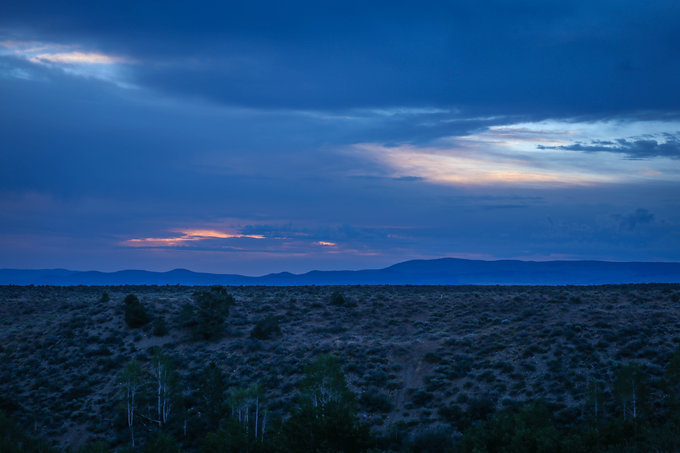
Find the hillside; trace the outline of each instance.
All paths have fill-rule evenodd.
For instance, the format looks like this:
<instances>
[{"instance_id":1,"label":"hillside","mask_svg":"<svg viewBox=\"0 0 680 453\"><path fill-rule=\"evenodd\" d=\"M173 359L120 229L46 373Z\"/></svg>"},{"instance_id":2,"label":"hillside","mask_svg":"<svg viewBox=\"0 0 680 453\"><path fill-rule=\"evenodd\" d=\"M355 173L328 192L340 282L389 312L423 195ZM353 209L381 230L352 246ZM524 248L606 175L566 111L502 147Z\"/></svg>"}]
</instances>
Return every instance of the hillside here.
<instances>
[{"instance_id":1,"label":"hillside","mask_svg":"<svg viewBox=\"0 0 680 453\"><path fill-rule=\"evenodd\" d=\"M659 380L678 343L680 285L628 285L577 287L356 286L340 287L228 287L236 300L217 339L197 339L190 328L182 326L183 307L193 303L195 287L0 287L0 343L2 408L10 411L25 425L64 448L100 438L113 445L124 445L127 439L120 376L126 363L135 358L148 370L154 346L174 357L188 405L189 435L198 415L190 409L200 401L196 384L212 361L225 376L229 389L244 388L259 382L264 390L262 405L273 419L286 414L295 403L304 366L326 352L338 357L351 389L358 396L360 418L377 434L399 431L406 437L444 428L454 439L466 425L460 415L479 409L483 417L494 410L537 398L550 404L561 418L578 419L590 411L587 395L588 383L601 382L608 397L601 410L612 418L618 410L612 394L616 374L621 365L637 360L651 379ZM125 326L123 297L135 293L152 317L165 320L168 332L154 335L153 322L137 330ZM276 317L281 333L267 340L251 337L255 325L270 315ZM330 304L330 295L339 288L346 302L342 305ZM104 291L111 299L102 301Z\"/></svg>"},{"instance_id":2,"label":"hillside","mask_svg":"<svg viewBox=\"0 0 680 453\"><path fill-rule=\"evenodd\" d=\"M42 269L34 270L0 269L0 284L11 285L213 285L295 286L310 285L550 285L590 285L644 283L680 283L680 263L648 262L566 261L531 261L509 260L490 261L443 258L432 260L415 260L399 263L383 269L348 271L312 271L302 274L284 272L255 277L232 274L197 273L184 269L177 269L167 272L155 272L140 270L127 270L107 273L94 271L74 271L62 269Z\"/></svg>"}]
</instances>

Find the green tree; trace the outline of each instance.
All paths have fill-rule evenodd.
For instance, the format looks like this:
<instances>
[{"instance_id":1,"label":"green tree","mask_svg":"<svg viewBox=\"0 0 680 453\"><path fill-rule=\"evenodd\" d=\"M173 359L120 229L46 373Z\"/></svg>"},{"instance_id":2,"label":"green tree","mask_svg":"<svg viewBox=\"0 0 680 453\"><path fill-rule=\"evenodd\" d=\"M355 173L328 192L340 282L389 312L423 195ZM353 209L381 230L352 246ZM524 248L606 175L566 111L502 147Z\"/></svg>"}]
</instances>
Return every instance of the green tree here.
<instances>
[{"instance_id":1,"label":"green tree","mask_svg":"<svg viewBox=\"0 0 680 453\"><path fill-rule=\"evenodd\" d=\"M170 435L162 432L158 432L148 440L141 453L180 453L181 451L175 439Z\"/></svg>"},{"instance_id":2,"label":"green tree","mask_svg":"<svg viewBox=\"0 0 680 453\"><path fill-rule=\"evenodd\" d=\"M155 348L151 364L151 370L156 390L157 421L159 428L168 423L168 419L173 407L177 394L177 390L179 378L172 360L169 356L163 353L160 348Z\"/></svg>"},{"instance_id":3,"label":"green tree","mask_svg":"<svg viewBox=\"0 0 680 453\"><path fill-rule=\"evenodd\" d=\"M499 452L550 453L564 451L562 445L562 436L553 423L551 414L545 406L537 403L530 403L517 410L507 409L497 413L486 422L475 424L466 431L459 445L459 451L466 453L494 453Z\"/></svg>"},{"instance_id":4,"label":"green tree","mask_svg":"<svg viewBox=\"0 0 680 453\"><path fill-rule=\"evenodd\" d=\"M266 410L263 410L262 405L264 394L264 388L259 384L253 384L247 387L241 387L232 389L229 396L228 403L231 409L231 413L232 419L236 420L242 427L248 437L255 440L262 440L266 426Z\"/></svg>"},{"instance_id":5,"label":"green tree","mask_svg":"<svg viewBox=\"0 0 680 453\"><path fill-rule=\"evenodd\" d=\"M193 318L184 322L192 326L195 337L202 339L209 340L217 339L222 335L224 327L224 323L229 313L230 308L235 302L234 297L226 291L225 287L215 286L208 290L204 290L194 293L194 303L190 310L189 316Z\"/></svg>"},{"instance_id":6,"label":"green tree","mask_svg":"<svg viewBox=\"0 0 680 453\"><path fill-rule=\"evenodd\" d=\"M146 311L144 307L136 295L130 294L124 298L125 308L125 321L129 328L137 328L145 325L151 321L151 318Z\"/></svg>"},{"instance_id":7,"label":"green tree","mask_svg":"<svg viewBox=\"0 0 680 453\"><path fill-rule=\"evenodd\" d=\"M588 383L587 390L587 405L596 424L599 419L601 415L601 410L603 402L603 394L602 383L596 380L592 380Z\"/></svg>"},{"instance_id":8,"label":"green tree","mask_svg":"<svg viewBox=\"0 0 680 453\"><path fill-rule=\"evenodd\" d=\"M298 405L284 426L285 447L287 451L298 452L359 452L364 451L371 446L372 442L368 426L359 422L356 413L356 403L354 395L348 388L344 374L337 359L330 355L321 355L305 368L305 376L301 382Z\"/></svg>"},{"instance_id":9,"label":"green tree","mask_svg":"<svg viewBox=\"0 0 680 453\"><path fill-rule=\"evenodd\" d=\"M628 414L632 417L633 421L637 420L646 401L647 393L646 376L639 364L636 361L620 367L617 373L615 384L615 392L618 399L622 406L624 420L628 420Z\"/></svg>"},{"instance_id":10,"label":"green tree","mask_svg":"<svg viewBox=\"0 0 680 453\"><path fill-rule=\"evenodd\" d=\"M663 383L664 390L669 400L670 404L673 409L677 409L680 405L680 348L678 348L670 360L665 369Z\"/></svg>"},{"instance_id":11,"label":"green tree","mask_svg":"<svg viewBox=\"0 0 680 453\"><path fill-rule=\"evenodd\" d=\"M96 441L90 442L74 450L72 453L113 453L113 451L109 445L105 442L100 440L101 441ZM4 451L1 449L0 447L0 451Z\"/></svg>"},{"instance_id":12,"label":"green tree","mask_svg":"<svg viewBox=\"0 0 680 453\"><path fill-rule=\"evenodd\" d=\"M143 382L143 374L141 366L135 359L126 364L120 376L120 384L123 390L123 394L125 399L125 405L127 416L127 423L130 431L131 441L131 445L134 450L135 446L135 433L134 429L135 415L138 405L138 394Z\"/></svg>"},{"instance_id":13,"label":"green tree","mask_svg":"<svg viewBox=\"0 0 680 453\"><path fill-rule=\"evenodd\" d=\"M2 410L0 410L0 453L57 453L56 449L51 448L47 442L41 439L34 438L28 434Z\"/></svg>"},{"instance_id":14,"label":"green tree","mask_svg":"<svg viewBox=\"0 0 680 453\"><path fill-rule=\"evenodd\" d=\"M214 431L218 426L220 421L225 415L227 383L224 374L215 362L211 362L202 372L199 381L198 391L200 408L205 417L207 431Z\"/></svg>"},{"instance_id":15,"label":"green tree","mask_svg":"<svg viewBox=\"0 0 680 453\"><path fill-rule=\"evenodd\" d=\"M235 419L230 419L222 428L217 431L207 435L202 449L202 453L233 453L252 452L258 449L253 445L242 425Z\"/></svg>"}]
</instances>

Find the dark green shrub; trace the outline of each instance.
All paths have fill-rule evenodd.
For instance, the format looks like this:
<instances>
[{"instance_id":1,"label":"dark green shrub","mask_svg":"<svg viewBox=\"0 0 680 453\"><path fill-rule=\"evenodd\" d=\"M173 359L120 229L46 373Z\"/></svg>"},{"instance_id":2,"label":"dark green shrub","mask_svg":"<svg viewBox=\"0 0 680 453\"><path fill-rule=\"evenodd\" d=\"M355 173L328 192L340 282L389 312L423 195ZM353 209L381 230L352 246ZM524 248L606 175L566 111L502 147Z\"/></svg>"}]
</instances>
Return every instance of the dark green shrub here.
<instances>
[{"instance_id":1,"label":"dark green shrub","mask_svg":"<svg viewBox=\"0 0 680 453\"><path fill-rule=\"evenodd\" d=\"M137 296L133 294L130 294L124 298L125 308L125 321L129 328L137 328L148 324L151 320L151 318L146 311Z\"/></svg>"},{"instance_id":2,"label":"dark green shrub","mask_svg":"<svg viewBox=\"0 0 680 453\"><path fill-rule=\"evenodd\" d=\"M235 302L234 297L226 291L225 287L215 286L208 290L204 290L194 293L194 305L183 308L180 320L182 324L191 327L195 337L200 339L211 340L219 338L223 334L224 323L229 313L229 309Z\"/></svg>"},{"instance_id":3,"label":"dark green shrub","mask_svg":"<svg viewBox=\"0 0 680 453\"><path fill-rule=\"evenodd\" d=\"M463 412L459 405L451 404L447 406L443 406L438 408L438 413L441 418L447 422L453 425L458 426L463 417Z\"/></svg>"},{"instance_id":4,"label":"dark green shrub","mask_svg":"<svg viewBox=\"0 0 680 453\"><path fill-rule=\"evenodd\" d=\"M459 446L460 452L476 452L480 451L493 452L503 452L507 451L543 453L565 451L572 451L562 449L563 436L556 428L552 420L552 415L545 406L538 404L527 404L518 410L508 409L497 413L486 422L472 425L464 434Z\"/></svg>"},{"instance_id":5,"label":"dark green shrub","mask_svg":"<svg viewBox=\"0 0 680 453\"><path fill-rule=\"evenodd\" d=\"M51 448L47 442L41 439L34 438L28 434L22 429L10 418L4 412L0 411L0 452L5 453L56 453L55 449Z\"/></svg>"},{"instance_id":6,"label":"dark green shrub","mask_svg":"<svg viewBox=\"0 0 680 453\"><path fill-rule=\"evenodd\" d=\"M167 335L168 331L167 324L164 318L159 316L154 319L153 324L153 328L152 332L154 336L163 336Z\"/></svg>"},{"instance_id":7,"label":"dark green shrub","mask_svg":"<svg viewBox=\"0 0 680 453\"><path fill-rule=\"evenodd\" d=\"M392 411L393 406L386 395L379 392L377 388L373 387L362 393L359 400L360 404L369 412L387 413Z\"/></svg>"},{"instance_id":8,"label":"dark green shrub","mask_svg":"<svg viewBox=\"0 0 680 453\"><path fill-rule=\"evenodd\" d=\"M429 352L425 354L424 359L425 361L429 363L436 364L441 363L442 359L441 355L436 352Z\"/></svg>"},{"instance_id":9,"label":"dark green shrub","mask_svg":"<svg viewBox=\"0 0 680 453\"><path fill-rule=\"evenodd\" d=\"M412 394L411 399L415 407L422 407L426 405L431 402L434 396L433 394L423 389L419 389Z\"/></svg>"},{"instance_id":10,"label":"dark green shrub","mask_svg":"<svg viewBox=\"0 0 680 453\"><path fill-rule=\"evenodd\" d=\"M266 340L274 338L281 334L281 330L276 317L272 315L269 315L263 319L257 322L255 326L252 330L250 336L261 340Z\"/></svg>"},{"instance_id":11,"label":"dark green shrub","mask_svg":"<svg viewBox=\"0 0 680 453\"><path fill-rule=\"evenodd\" d=\"M444 430L427 430L416 435L411 443L411 452L416 453L442 453L453 452L453 440L451 434Z\"/></svg>"},{"instance_id":12,"label":"dark green shrub","mask_svg":"<svg viewBox=\"0 0 680 453\"><path fill-rule=\"evenodd\" d=\"M253 451L255 446L255 442L248 434L245 427L232 418L219 430L207 435L202 448L202 453L238 453L248 451Z\"/></svg>"},{"instance_id":13,"label":"dark green shrub","mask_svg":"<svg viewBox=\"0 0 680 453\"><path fill-rule=\"evenodd\" d=\"M473 398L468 401L468 408L466 414L471 420L484 420L491 414L495 412L496 406L496 401L489 397L481 397L477 398Z\"/></svg>"},{"instance_id":14,"label":"dark green shrub","mask_svg":"<svg viewBox=\"0 0 680 453\"><path fill-rule=\"evenodd\" d=\"M180 453L180 449L175 439L171 435L160 432L148 440L146 444L142 450L142 453Z\"/></svg>"},{"instance_id":15,"label":"dark green shrub","mask_svg":"<svg viewBox=\"0 0 680 453\"><path fill-rule=\"evenodd\" d=\"M108 292L104 291L101 296L100 301L103 302L108 302L110 300L110 296L109 296Z\"/></svg>"},{"instance_id":16,"label":"dark green shrub","mask_svg":"<svg viewBox=\"0 0 680 453\"><path fill-rule=\"evenodd\" d=\"M346 301L346 300L342 293L336 290L331 294L330 299L330 304L333 305L340 306L345 305Z\"/></svg>"},{"instance_id":17,"label":"dark green shrub","mask_svg":"<svg viewBox=\"0 0 680 453\"><path fill-rule=\"evenodd\" d=\"M114 452L106 442L99 440L101 441L93 441L86 444L73 451L73 453L110 453Z\"/></svg>"}]
</instances>

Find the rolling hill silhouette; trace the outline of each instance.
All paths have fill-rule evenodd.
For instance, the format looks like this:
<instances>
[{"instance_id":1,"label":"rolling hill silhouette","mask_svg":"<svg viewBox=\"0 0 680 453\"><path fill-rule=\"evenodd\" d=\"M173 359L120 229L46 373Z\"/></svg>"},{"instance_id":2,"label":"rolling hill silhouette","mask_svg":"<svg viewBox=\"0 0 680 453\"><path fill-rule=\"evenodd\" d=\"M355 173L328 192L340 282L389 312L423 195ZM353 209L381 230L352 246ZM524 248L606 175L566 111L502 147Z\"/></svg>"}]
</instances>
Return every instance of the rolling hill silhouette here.
<instances>
[{"instance_id":1,"label":"rolling hill silhouette","mask_svg":"<svg viewBox=\"0 0 680 453\"><path fill-rule=\"evenodd\" d=\"M156 272L140 270L126 270L108 273L95 271L74 271L63 269L46 269L34 270L0 269L0 284L29 285L253 285L280 286L315 285L378 285L389 284L434 285L583 285L637 283L680 283L680 263L664 262L553 261L531 261L509 260L488 261L444 258L431 260L411 260L380 269L349 271L311 271L303 274L275 273L254 277L231 274L196 273L182 268L166 272Z\"/></svg>"}]
</instances>

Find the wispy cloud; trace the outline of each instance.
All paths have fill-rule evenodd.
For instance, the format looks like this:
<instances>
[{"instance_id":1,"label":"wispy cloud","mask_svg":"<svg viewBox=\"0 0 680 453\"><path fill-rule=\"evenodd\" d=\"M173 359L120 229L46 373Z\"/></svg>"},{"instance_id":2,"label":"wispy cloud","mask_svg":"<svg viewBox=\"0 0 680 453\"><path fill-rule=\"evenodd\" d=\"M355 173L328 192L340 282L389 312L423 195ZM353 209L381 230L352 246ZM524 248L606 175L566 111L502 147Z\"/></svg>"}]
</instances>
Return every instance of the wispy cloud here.
<instances>
[{"instance_id":1,"label":"wispy cloud","mask_svg":"<svg viewBox=\"0 0 680 453\"><path fill-rule=\"evenodd\" d=\"M247 234L231 233L214 230L195 229L191 230L177 231L178 235L167 237L158 238L154 237L142 238L135 238L124 241L122 245L133 247L178 247L185 246L191 243L213 239L231 239L238 238L265 239L265 236L257 234Z\"/></svg>"},{"instance_id":2,"label":"wispy cloud","mask_svg":"<svg viewBox=\"0 0 680 453\"><path fill-rule=\"evenodd\" d=\"M69 45L35 41L5 40L0 42L0 56L9 55L35 64L60 70L68 74L84 77L89 77L110 82L122 87L128 88L132 86L123 78L121 66L137 63L133 60L122 56L104 54L93 50L86 50L80 45L75 44ZM24 74L17 74L17 78L31 79L30 75Z\"/></svg>"},{"instance_id":3,"label":"wispy cloud","mask_svg":"<svg viewBox=\"0 0 680 453\"><path fill-rule=\"evenodd\" d=\"M548 121L536 123L526 123L497 126L469 135L441 139L428 146L405 144L394 146L372 143L357 144L351 149L354 153L379 163L391 177L415 176L432 183L454 185L516 185L532 187L579 186L655 180L672 181L680 177L679 150L677 133L668 132L680 129L679 122L568 122ZM640 130L648 131L646 135L635 138L620 136ZM590 139L590 145L581 144L586 139ZM644 161L631 162L631 157Z\"/></svg>"},{"instance_id":4,"label":"wispy cloud","mask_svg":"<svg viewBox=\"0 0 680 453\"><path fill-rule=\"evenodd\" d=\"M612 141L607 141L595 140L588 143L576 143L567 145L551 146L539 145L539 149L551 149L573 151L622 153L630 158L641 159L653 157L666 157L674 159L680 159L680 134L665 134L664 138L617 139Z\"/></svg>"},{"instance_id":5,"label":"wispy cloud","mask_svg":"<svg viewBox=\"0 0 680 453\"><path fill-rule=\"evenodd\" d=\"M465 147L456 148L420 147L405 145L394 147L387 147L375 144L361 144L354 148L382 163L392 171L395 178L404 175L416 176L429 182L454 185L524 185L528 186L545 185L590 185L596 183L616 182L616 175L565 168L546 168L535 159L529 159L520 155L501 155L490 150L486 152L481 151L471 152Z\"/></svg>"},{"instance_id":6,"label":"wispy cloud","mask_svg":"<svg viewBox=\"0 0 680 453\"><path fill-rule=\"evenodd\" d=\"M35 63L83 64L130 64L134 62L131 59L119 56L107 55L100 52L82 50L81 45L68 45L45 42L29 41L4 40L0 42L0 52L14 55Z\"/></svg>"},{"instance_id":7,"label":"wispy cloud","mask_svg":"<svg viewBox=\"0 0 680 453\"><path fill-rule=\"evenodd\" d=\"M29 61L36 63L43 63L47 62L51 63L74 64L105 64L126 63L130 62L123 58L106 55L94 52L90 52L70 51L72 52L48 53L44 53L38 54L29 58Z\"/></svg>"}]
</instances>

